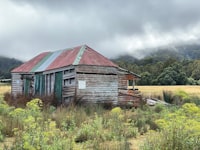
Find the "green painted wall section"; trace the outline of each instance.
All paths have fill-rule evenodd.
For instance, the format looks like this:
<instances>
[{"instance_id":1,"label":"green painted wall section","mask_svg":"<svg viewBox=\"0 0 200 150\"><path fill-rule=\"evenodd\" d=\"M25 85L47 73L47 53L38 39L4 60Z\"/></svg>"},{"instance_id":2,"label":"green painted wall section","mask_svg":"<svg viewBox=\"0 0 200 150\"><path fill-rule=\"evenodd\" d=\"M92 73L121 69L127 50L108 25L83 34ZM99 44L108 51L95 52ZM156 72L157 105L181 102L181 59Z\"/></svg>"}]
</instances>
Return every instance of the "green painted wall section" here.
<instances>
[{"instance_id":1,"label":"green painted wall section","mask_svg":"<svg viewBox=\"0 0 200 150\"><path fill-rule=\"evenodd\" d=\"M56 72L55 75L55 83L54 87L55 85L54 90L55 94L55 98L61 102L62 98L62 80L63 76L62 72Z\"/></svg>"},{"instance_id":2,"label":"green painted wall section","mask_svg":"<svg viewBox=\"0 0 200 150\"><path fill-rule=\"evenodd\" d=\"M27 97L28 96L30 88L30 80L26 79L24 79L24 93Z\"/></svg>"},{"instance_id":3,"label":"green painted wall section","mask_svg":"<svg viewBox=\"0 0 200 150\"><path fill-rule=\"evenodd\" d=\"M45 87L45 76L42 74L36 74L35 77L35 95L41 95L45 94L45 89L44 91Z\"/></svg>"}]
</instances>

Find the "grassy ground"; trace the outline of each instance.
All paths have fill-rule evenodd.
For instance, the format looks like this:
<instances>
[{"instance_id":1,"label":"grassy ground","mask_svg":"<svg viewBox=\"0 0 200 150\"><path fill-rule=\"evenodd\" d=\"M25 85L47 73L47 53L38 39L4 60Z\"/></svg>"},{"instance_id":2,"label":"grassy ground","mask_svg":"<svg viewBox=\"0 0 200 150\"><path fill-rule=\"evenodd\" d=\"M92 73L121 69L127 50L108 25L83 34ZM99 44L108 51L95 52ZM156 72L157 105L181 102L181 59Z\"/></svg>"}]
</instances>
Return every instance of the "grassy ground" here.
<instances>
[{"instance_id":1,"label":"grassy ground","mask_svg":"<svg viewBox=\"0 0 200 150\"><path fill-rule=\"evenodd\" d=\"M200 96L200 86L137 86L134 88L138 88L145 97L149 97L160 96L162 97L163 91L169 91L176 92L182 90L180 91L184 91L189 94L195 96Z\"/></svg>"},{"instance_id":2,"label":"grassy ground","mask_svg":"<svg viewBox=\"0 0 200 150\"><path fill-rule=\"evenodd\" d=\"M163 91L170 91L174 92L182 90L189 94L194 95L200 96L200 86L136 86L136 88L138 88L144 96L149 97L157 96L162 94ZM146 136L147 135L139 135L135 138L130 138L129 141L131 143L130 148L133 150L137 150L139 149L139 145L143 142ZM0 95L1 95L6 92L10 92L11 91L11 87L7 85L0 85ZM15 138L6 138L4 142L5 143L0 143L0 150L2 146L3 148L3 144L10 145L11 145L14 139Z\"/></svg>"},{"instance_id":3,"label":"grassy ground","mask_svg":"<svg viewBox=\"0 0 200 150\"><path fill-rule=\"evenodd\" d=\"M182 90L189 94L197 96L199 95L200 97L200 86L137 86L134 88L138 88L144 96L149 97L157 95L158 96L160 95L161 96L163 91L170 91L174 92ZM0 95L1 95L6 92L10 92L11 90L11 86L8 85L0 84Z\"/></svg>"},{"instance_id":4,"label":"grassy ground","mask_svg":"<svg viewBox=\"0 0 200 150\"><path fill-rule=\"evenodd\" d=\"M11 86L9 85L4 84L0 84L0 96L7 92L10 92L11 90Z\"/></svg>"}]
</instances>

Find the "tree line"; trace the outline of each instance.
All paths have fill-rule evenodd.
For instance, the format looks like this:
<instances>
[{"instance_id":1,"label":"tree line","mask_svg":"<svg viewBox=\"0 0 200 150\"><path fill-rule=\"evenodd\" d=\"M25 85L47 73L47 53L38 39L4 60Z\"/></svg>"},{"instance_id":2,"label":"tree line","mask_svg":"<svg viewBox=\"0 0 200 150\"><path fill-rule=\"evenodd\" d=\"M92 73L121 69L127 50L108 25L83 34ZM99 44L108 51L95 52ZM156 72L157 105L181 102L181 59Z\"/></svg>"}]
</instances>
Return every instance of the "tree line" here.
<instances>
[{"instance_id":1,"label":"tree line","mask_svg":"<svg viewBox=\"0 0 200 150\"><path fill-rule=\"evenodd\" d=\"M12 58L4 57L5 56L0 56L0 79L10 79L11 77L11 73L10 73L12 69L13 69L18 66L22 64L22 61Z\"/></svg>"},{"instance_id":2,"label":"tree line","mask_svg":"<svg viewBox=\"0 0 200 150\"><path fill-rule=\"evenodd\" d=\"M165 59L156 59L156 57L147 57L143 59L139 60L131 59L134 61L131 61L130 57L127 56L127 59L122 59L118 58L113 61L118 64L121 67L131 71L140 75L141 79L136 83L139 85L200 85L200 59L190 60L192 59L181 59L177 58L174 56L169 57L165 57Z\"/></svg>"}]
</instances>

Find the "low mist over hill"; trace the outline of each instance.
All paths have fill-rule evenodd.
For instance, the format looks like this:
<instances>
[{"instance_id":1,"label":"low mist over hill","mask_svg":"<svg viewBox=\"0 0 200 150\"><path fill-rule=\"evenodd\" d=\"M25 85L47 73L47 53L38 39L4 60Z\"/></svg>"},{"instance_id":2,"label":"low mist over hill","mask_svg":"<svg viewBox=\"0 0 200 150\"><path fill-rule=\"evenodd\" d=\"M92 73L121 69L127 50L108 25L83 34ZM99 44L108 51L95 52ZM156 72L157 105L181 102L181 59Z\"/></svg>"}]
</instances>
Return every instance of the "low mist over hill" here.
<instances>
[{"instance_id":1,"label":"low mist over hill","mask_svg":"<svg viewBox=\"0 0 200 150\"><path fill-rule=\"evenodd\" d=\"M130 55L126 54L120 56L112 60L117 61L123 61L133 63L131 62L138 63L152 63L160 61L166 61L167 59L172 58L180 60L189 60L200 59L200 44L187 44L187 45L169 46L153 49L147 49L143 50L144 52L144 57L140 59Z\"/></svg>"},{"instance_id":2,"label":"low mist over hill","mask_svg":"<svg viewBox=\"0 0 200 150\"><path fill-rule=\"evenodd\" d=\"M141 75L141 80L137 82L140 85L183 85L187 84L192 85L200 85L200 45L196 44L192 44L188 45L182 45L170 47L165 47L159 48L155 50L146 50L151 52L152 53L148 53L144 58L140 59L133 57L135 56L125 55L121 56L112 60L120 66Z\"/></svg>"},{"instance_id":3,"label":"low mist over hill","mask_svg":"<svg viewBox=\"0 0 200 150\"><path fill-rule=\"evenodd\" d=\"M23 62L19 60L13 58L3 57L5 56L0 56L0 79L6 79L11 78L11 74L10 71L14 68L22 64Z\"/></svg>"}]
</instances>

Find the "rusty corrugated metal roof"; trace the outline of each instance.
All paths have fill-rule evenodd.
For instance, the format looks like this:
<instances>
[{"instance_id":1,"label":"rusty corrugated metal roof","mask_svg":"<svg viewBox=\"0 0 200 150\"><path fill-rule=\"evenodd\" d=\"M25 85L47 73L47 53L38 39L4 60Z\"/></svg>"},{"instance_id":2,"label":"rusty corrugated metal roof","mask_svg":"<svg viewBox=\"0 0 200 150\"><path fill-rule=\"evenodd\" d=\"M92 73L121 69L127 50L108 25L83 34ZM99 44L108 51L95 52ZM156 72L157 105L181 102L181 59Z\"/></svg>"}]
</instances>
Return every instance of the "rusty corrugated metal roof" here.
<instances>
[{"instance_id":1,"label":"rusty corrugated metal roof","mask_svg":"<svg viewBox=\"0 0 200 150\"><path fill-rule=\"evenodd\" d=\"M31 72L31 71L38 63L42 61L43 58L44 60L45 56L46 56L50 53L49 52L46 52L42 53L33 58L27 62L26 62L18 67L12 70L11 72L22 72L27 73Z\"/></svg>"},{"instance_id":2,"label":"rusty corrugated metal roof","mask_svg":"<svg viewBox=\"0 0 200 150\"><path fill-rule=\"evenodd\" d=\"M95 51L91 48L87 46L85 49L85 50L80 60L79 64L95 65L98 66L111 66L116 67L118 66L111 61L102 55Z\"/></svg>"},{"instance_id":3,"label":"rusty corrugated metal roof","mask_svg":"<svg viewBox=\"0 0 200 150\"><path fill-rule=\"evenodd\" d=\"M73 64L74 60L75 60L78 53L81 48L81 46L77 47L71 49L67 49L62 52L50 65L46 68L46 70L50 70L63 67L68 66Z\"/></svg>"},{"instance_id":4,"label":"rusty corrugated metal roof","mask_svg":"<svg viewBox=\"0 0 200 150\"><path fill-rule=\"evenodd\" d=\"M87 65L106 66L116 67L118 66L105 57L86 45L76 47L67 49L51 52L45 52L40 54L29 61L11 71L14 72L20 72L27 73L36 72L40 72L55 69L71 65Z\"/></svg>"}]
</instances>

